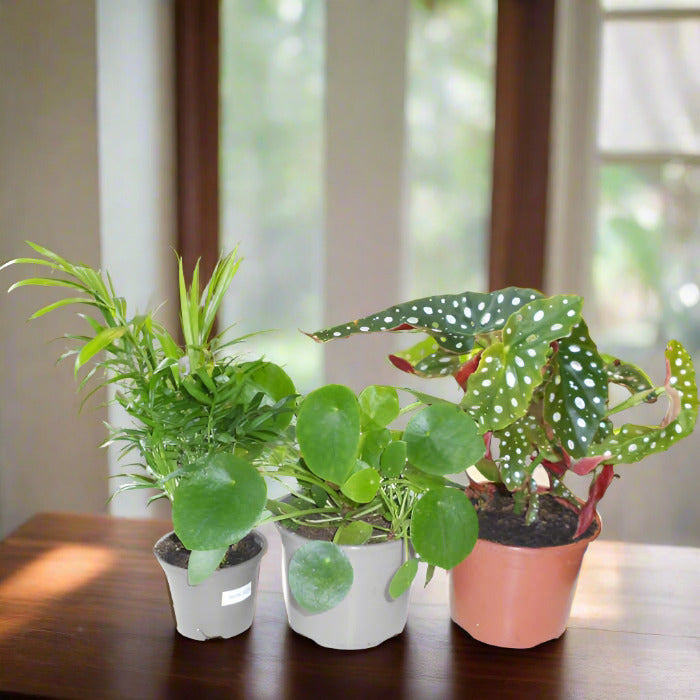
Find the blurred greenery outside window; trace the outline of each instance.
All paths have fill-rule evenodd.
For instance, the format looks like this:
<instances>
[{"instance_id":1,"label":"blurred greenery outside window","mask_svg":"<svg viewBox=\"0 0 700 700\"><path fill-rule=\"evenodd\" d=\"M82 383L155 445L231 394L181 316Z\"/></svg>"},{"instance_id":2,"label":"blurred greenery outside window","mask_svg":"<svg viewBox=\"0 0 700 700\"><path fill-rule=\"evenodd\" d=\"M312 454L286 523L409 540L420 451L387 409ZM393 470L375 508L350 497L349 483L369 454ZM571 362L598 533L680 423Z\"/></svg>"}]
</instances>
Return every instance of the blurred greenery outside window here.
<instances>
[{"instance_id":1,"label":"blurred greenery outside window","mask_svg":"<svg viewBox=\"0 0 700 700\"><path fill-rule=\"evenodd\" d=\"M221 249L229 250L238 243L245 259L234 287L222 310L222 327L238 321L233 335L242 335L259 328L280 329L248 340L246 348L285 365L303 392L322 382L322 350L296 329L314 330L322 323L324 251L323 210L325 0L223 0L221 7L221 157ZM486 287L488 219L490 207L496 0L417 0L411 4L407 56L406 220L404 249L397 254L396 265L401 265L406 297Z\"/></svg>"},{"instance_id":2,"label":"blurred greenery outside window","mask_svg":"<svg viewBox=\"0 0 700 700\"><path fill-rule=\"evenodd\" d=\"M640 362L669 337L680 339L697 359L700 355L700 2L604 0L598 141L600 166L598 221L594 251L591 285L599 330L611 351L636 353Z\"/></svg>"}]
</instances>

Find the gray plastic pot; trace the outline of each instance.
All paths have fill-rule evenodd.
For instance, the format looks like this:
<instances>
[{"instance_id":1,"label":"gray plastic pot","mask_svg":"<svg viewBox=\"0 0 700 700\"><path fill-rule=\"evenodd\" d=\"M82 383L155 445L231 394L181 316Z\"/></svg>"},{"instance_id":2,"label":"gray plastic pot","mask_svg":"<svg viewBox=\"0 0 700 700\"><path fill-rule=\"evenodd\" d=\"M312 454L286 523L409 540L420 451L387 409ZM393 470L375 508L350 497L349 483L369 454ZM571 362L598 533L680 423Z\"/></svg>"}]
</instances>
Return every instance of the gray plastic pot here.
<instances>
[{"instance_id":1,"label":"gray plastic pot","mask_svg":"<svg viewBox=\"0 0 700 700\"><path fill-rule=\"evenodd\" d=\"M174 533L168 533L154 545L154 553L167 579L177 631L184 636L196 640L233 637L247 630L252 625L255 609L260 562L267 549L267 540L258 530L250 532L260 549L256 555L244 562L218 569L203 582L193 586L187 582L187 569L168 563L158 553L158 545Z\"/></svg>"},{"instance_id":2,"label":"gray plastic pot","mask_svg":"<svg viewBox=\"0 0 700 700\"><path fill-rule=\"evenodd\" d=\"M282 569L283 591L289 625L296 632L325 647L344 650L364 649L376 646L404 630L407 620L410 595L409 590L396 599L391 598L388 591L391 579L404 560L402 540L357 546L340 546L353 566L353 583L348 595L335 607L322 613L311 613L299 605L290 590L287 573L290 561L295 551L306 543L307 539L277 524L282 541Z\"/></svg>"}]
</instances>

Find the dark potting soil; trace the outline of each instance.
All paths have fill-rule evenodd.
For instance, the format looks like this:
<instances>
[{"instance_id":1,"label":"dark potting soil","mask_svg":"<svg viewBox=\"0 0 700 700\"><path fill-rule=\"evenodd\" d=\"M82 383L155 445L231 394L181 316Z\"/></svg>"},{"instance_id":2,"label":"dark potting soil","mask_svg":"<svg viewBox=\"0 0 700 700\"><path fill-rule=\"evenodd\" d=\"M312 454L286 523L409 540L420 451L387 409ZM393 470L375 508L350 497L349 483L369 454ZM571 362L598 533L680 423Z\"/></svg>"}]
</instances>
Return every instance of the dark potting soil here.
<instances>
[{"instance_id":1,"label":"dark potting soil","mask_svg":"<svg viewBox=\"0 0 700 700\"><path fill-rule=\"evenodd\" d=\"M256 536L251 533L235 544L230 546L218 569L224 568L245 562L258 554L262 548L262 543ZM189 560L190 553L175 534L172 533L155 547L158 555L168 563L181 568L187 568Z\"/></svg>"},{"instance_id":2,"label":"dark potting soil","mask_svg":"<svg viewBox=\"0 0 700 700\"><path fill-rule=\"evenodd\" d=\"M320 527L308 525L301 525L292 531L310 540L332 541L337 530L337 526L329 527ZM377 525L383 528L390 528L392 524L380 515L373 514L362 519L374 526ZM386 531L374 528L373 536L386 535Z\"/></svg>"},{"instance_id":3,"label":"dark potting soil","mask_svg":"<svg viewBox=\"0 0 700 700\"><path fill-rule=\"evenodd\" d=\"M573 543L579 514L569 506L548 494L541 494L538 519L529 526L525 521L525 512L518 514L514 513L514 503L510 494L503 489L494 488L472 495L471 499L477 509L479 524L479 538L511 546L530 547L543 547L556 546ZM594 521L582 537L588 537L595 532L597 525Z\"/></svg>"}]
</instances>

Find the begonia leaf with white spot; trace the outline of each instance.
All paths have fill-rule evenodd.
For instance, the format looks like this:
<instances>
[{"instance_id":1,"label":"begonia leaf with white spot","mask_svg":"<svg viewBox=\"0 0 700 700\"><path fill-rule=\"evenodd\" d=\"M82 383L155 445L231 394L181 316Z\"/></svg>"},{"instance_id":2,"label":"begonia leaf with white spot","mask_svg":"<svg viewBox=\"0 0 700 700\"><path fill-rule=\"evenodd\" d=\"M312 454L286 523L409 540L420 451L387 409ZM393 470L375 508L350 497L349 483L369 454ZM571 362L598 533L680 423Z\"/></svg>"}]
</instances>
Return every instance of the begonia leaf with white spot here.
<instances>
[{"instance_id":1,"label":"begonia leaf with white spot","mask_svg":"<svg viewBox=\"0 0 700 700\"><path fill-rule=\"evenodd\" d=\"M551 352L551 342L568 336L581 319L580 314L582 303L581 297L560 295L548 298L536 299L512 314L503 330L502 341L491 344L483 351L478 369L469 377L462 405L477 422L483 432L503 429L525 414L532 398L534 390L543 382L542 370Z\"/></svg>"},{"instance_id":2,"label":"begonia leaf with white spot","mask_svg":"<svg viewBox=\"0 0 700 700\"><path fill-rule=\"evenodd\" d=\"M509 491L514 491L523 487L531 475L531 458L532 446L526 429L527 417L523 417L503 430L493 433L499 440L499 456L497 460L502 480Z\"/></svg>"},{"instance_id":3,"label":"begonia leaf with white spot","mask_svg":"<svg viewBox=\"0 0 700 700\"><path fill-rule=\"evenodd\" d=\"M402 370L426 378L441 377L453 374L458 371L466 359L466 355L459 355L443 350L431 336L405 350L395 352L389 358L393 365Z\"/></svg>"},{"instance_id":4,"label":"begonia leaf with white spot","mask_svg":"<svg viewBox=\"0 0 700 700\"><path fill-rule=\"evenodd\" d=\"M555 437L572 457L578 458L586 455L590 446L599 430L601 421L605 414L608 395L608 380L604 367L604 363L589 335L586 323L582 319L568 337L559 341L558 348L551 361L552 375L544 390L544 417L553 430Z\"/></svg>"},{"instance_id":5,"label":"begonia leaf with white spot","mask_svg":"<svg viewBox=\"0 0 700 700\"><path fill-rule=\"evenodd\" d=\"M542 298L542 294L534 290L512 287L490 293L466 292L453 295L438 295L415 300L388 308L366 317L307 334L319 343L360 333L399 330L418 330L428 333L440 347L452 353L463 354L472 349L476 335L497 331L503 328L511 314L533 300Z\"/></svg>"},{"instance_id":6,"label":"begonia leaf with white spot","mask_svg":"<svg viewBox=\"0 0 700 700\"><path fill-rule=\"evenodd\" d=\"M424 358L414 366L414 373L419 376L426 377L439 377L451 375L457 371L463 363L462 356L442 352L438 352Z\"/></svg>"},{"instance_id":7,"label":"begonia leaf with white spot","mask_svg":"<svg viewBox=\"0 0 700 700\"><path fill-rule=\"evenodd\" d=\"M607 375L609 382L619 385L628 389L631 394L634 394L652 389L654 385L648 375L641 369L633 364L622 361L612 356L605 354L601 354L605 364L604 369Z\"/></svg>"},{"instance_id":8,"label":"begonia leaf with white spot","mask_svg":"<svg viewBox=\"0 0 700 700\"><path fill-rule=\"evenodd\" d=\"M606 463L611 464L636 462L651 454L667 450L673 444L691 433L697 420L699 406L697 391L695 372L691 358L683 346L678 341L669 341L666 350L666 356L670 371L669 386L678 392L680 400L680 411L674 420L667 425L649 426L625 424L605 440L594 446L591 454L604 456Z\"/></svg>"}]
</instances>

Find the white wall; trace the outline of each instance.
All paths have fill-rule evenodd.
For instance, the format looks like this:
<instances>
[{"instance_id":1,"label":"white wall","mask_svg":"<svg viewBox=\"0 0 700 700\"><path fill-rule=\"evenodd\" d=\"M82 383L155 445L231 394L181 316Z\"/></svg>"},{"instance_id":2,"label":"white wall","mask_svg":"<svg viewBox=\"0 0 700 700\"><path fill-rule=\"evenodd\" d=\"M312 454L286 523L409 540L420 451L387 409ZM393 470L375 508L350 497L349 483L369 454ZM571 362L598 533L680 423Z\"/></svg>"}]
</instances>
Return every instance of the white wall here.
<instances>
[{"instance_id":1,"label":"white wall","mask_svg":"<svg viewBox=\"0 0 700 700\"><path fill-rule=\"evenodd\" d=\"M0 0L0 259L5 260L31 252L22 241L33 240L91 264L99 263L98 145L96 111L95 10L93 0ZM34 310L56 296L46 290L21 289L8 296L3 290L29 270L11 269L0 274L0 360L2 388L0 392L0 535L8 532L34 512L42 510L104 511L107 494L106 455L97 448L104 436L99 398L78 416L79 402L68 361L57 368L54 363L64 346L62 342L47 343L69 330L83 330L73 320L74 312L56 313L27 324L25 320Z\"/></svg>"},{"instance_id":2,"label":"white wall","mask_svg":"<svg viewBox=\"0 0 700 700\"><path fill-rule=\"evenodd\" d=\"M174 209L172 10L171 0L0 0L0 260L29 254L23 240L34 240L70 258L109 269L116 286L134 311L170 299L160 318L169 324L175 314ZM0 537L38 510L106 511L108 494L114 487L107 475L121 470L112 454L98 448L106 436L104 394L98 394L78 416L79 400L70 364L53 365L66 344L46 342L67 332L80 332L83 327L72 311L65 310L26 324L25 320L36 308L56 298L55 290L21 289L8 296L0 293L2 391L0 395ZM112 512L122 515L143 514L143 495L128 495L112 501ZM12 268L0 274L0 291L30 271Z\"/></svg>"}]
</instances>

